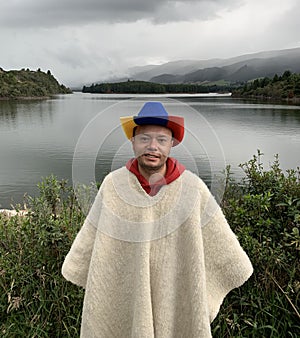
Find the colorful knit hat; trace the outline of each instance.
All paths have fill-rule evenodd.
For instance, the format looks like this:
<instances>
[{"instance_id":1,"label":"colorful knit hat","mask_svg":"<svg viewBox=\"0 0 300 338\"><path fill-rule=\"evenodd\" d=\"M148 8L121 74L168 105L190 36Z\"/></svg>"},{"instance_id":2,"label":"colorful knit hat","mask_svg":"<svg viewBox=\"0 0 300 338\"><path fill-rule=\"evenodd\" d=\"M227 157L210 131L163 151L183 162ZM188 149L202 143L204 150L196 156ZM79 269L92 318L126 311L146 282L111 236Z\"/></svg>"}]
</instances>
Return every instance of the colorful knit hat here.
<instances>
[{"instance_id":1,"label":"colorful knit hat","mask_svg":"<svg viewBox=\"0 0 300 338\"><path fill-rule=\"evenodd\" d=\"M184 118L180 116L170 116L163 106L161 102L146 102L140 111L137 116L132 116L120 117L122 127L124 131L127 138L130 139L133 137L134 128L138 126L145 125L159 125L167 128L172 131L172 135L174 139L173 146L177 145L182 141L184 134Z\"/></svg>"}]
</instances>

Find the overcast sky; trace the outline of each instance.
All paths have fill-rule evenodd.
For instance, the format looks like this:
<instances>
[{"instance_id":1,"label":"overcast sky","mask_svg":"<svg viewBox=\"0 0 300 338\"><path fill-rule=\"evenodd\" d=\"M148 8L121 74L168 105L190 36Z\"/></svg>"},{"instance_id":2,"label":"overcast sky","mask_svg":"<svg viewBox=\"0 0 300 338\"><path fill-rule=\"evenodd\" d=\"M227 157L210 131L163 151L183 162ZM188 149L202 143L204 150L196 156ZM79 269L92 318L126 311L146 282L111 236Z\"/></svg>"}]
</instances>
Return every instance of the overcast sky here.
<instances>
[{"instance_id":1,"label":"overcast sky","mask_svg":"<svg viewBox=\"0 0 300 338\"><path fill-rule=\"evenodd\" d=\"M114 77L127 76L129 67L157 64L180 59L198 59L225 58L262 51L300 47L300 0L294 0L165 0L1 0L0 19L0 67L6 70L26 68L48 70L63 84L70 86L104 80Z\"/></svg>"}]
</instances>

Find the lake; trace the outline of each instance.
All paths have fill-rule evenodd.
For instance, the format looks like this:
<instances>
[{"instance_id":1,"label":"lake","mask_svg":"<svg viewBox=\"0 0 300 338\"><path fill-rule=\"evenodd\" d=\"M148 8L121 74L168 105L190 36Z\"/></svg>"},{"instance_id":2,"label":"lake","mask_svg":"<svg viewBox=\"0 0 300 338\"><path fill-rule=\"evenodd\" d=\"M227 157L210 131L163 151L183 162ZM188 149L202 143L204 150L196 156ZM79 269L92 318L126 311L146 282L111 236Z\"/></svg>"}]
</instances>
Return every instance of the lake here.
<instances>
[{"instance_id":1,"label":"lake","mask_svg":"<svg viewBox=\"0 0 300 338\"><path fill-rule=\"evenodd\" d=\"M223 195L218 192L223 169L230 163L234 175L239 178L244 175L238 165L247 161L259 150L264 153L263 160L266 169L278 153L282 169L296 169L300 164L300 106L284 104L256 103L219 95L198 96L191 95L168 97L164 96L126 95L108 95L75 93L68 95L60 95L48 100L0 101L0 208L10 208L11 204L21 203L25 193L34 196L37 192L37 184L41 179L53 173L59 178L65 178L72 184L82 183L86 184L101 180L107 172L125 165L128 158L133 156L130 143L125 137L119 123L119 116L136 115L145 101L162 101L170 114L185 116L186 134L182 144L173 148L172 155L180 160L186 167L202 177L210 187L213 193Z\"/></svg>"}]
</instances>

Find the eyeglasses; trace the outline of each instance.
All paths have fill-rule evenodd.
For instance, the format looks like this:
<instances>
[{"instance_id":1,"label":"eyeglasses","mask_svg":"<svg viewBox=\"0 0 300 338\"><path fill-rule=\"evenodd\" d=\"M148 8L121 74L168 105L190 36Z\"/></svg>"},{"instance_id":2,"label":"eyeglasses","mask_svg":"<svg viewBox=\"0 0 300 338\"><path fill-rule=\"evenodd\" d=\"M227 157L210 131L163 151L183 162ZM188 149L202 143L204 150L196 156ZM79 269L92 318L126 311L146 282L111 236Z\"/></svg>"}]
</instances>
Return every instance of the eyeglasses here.
<instances>
[{"instance_id":1,"label":"eyeglasses","mask_svg":"<svg viewBox=\"0 0 300 338\"><path fill-rule=\"evenodd\" d=\"M162 146L166 146L171 142L172 138L172 137L161 135L160 135L153 137L149 135L145 134L139 134L135 136L134 135L134 140L139 143L141 144L145 144L146 145L151 143L154 138L158 144Z\"/></svg>"}]
</instances>

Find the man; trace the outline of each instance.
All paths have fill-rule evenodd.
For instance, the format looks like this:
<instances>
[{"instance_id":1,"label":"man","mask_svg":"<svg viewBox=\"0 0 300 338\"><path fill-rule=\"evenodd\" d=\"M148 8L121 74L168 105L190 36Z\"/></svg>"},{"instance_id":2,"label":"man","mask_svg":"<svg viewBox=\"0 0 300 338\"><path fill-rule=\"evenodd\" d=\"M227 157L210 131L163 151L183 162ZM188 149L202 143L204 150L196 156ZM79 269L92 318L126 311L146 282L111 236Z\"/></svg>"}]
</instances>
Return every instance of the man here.
<instances>
[{"instance_id":1,"label":"man","mask_svg":"<svg viewBox=\"0 0 300 338\"><path fill-rule=\"evenodd\" d=\"M101 337L176 338L211 337L210 324L217 314L224 298L229 291L243 284L252 273L252 265L226 221L222 212L206 186L201 179L187 170L176 160L169 156L171 148L177 145L184 139L184 118L176 116L170 116L160 102L147 102L137 116L121 117L121 123L126 136L131 140L135 158L128 161L126 166L112 172L104 179L94 203L63 264L62 272L66 279L85 288L85 295L82 314L81 337Z\"/></svg>"}]
</instances>

